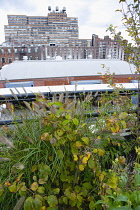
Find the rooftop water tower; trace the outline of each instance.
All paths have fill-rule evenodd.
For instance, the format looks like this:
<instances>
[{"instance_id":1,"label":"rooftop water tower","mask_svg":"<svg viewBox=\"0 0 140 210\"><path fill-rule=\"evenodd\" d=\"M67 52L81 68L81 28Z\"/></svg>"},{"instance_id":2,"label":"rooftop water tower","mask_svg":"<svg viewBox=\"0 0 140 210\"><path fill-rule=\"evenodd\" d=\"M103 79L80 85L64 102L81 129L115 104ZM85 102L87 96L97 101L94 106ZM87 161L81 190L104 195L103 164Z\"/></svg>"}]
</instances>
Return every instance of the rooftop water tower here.
<instances>
[{"instance_id":1,"label":"rooftop water tower","mask_svg":"<svg viewBox=\"0 0 140 210\"><path fill-rule=\"evenodd\" d=\"M57 5L56 7L56 11L58 12L59 11L59 7Z\"/></svg>"},{"instance_id":2,"label":"rooftop water tower","mask_svg":"<svg viewBox=\"0 0 140 210\"><path fill-rule=\"evenodd\" d=\"M64 8L62 10L64 14L66 11L66 7L62 7Z\"/></svg>"},{"instance_id":3,"label":"rooftop water tower","mask_svg":"<svg viewBox=\"0 0 140 210\"><path fill-rule=\"evenodd\" d=\"M48 6L48 11L51 11L51 6Z\"/></svg>"}]
</instances>

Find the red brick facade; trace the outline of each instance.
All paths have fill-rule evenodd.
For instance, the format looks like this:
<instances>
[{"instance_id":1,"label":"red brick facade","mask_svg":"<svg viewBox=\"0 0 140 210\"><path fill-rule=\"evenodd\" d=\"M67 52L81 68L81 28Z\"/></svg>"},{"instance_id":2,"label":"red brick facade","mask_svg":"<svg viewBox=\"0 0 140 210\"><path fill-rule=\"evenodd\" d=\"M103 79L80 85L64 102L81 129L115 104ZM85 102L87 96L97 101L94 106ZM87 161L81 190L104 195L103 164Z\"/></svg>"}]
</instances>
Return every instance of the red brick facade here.
<instances>
[{"instance_id":1,"label":"red brick facade","mask_svg":"<svg viewBox=\"0 0 140 210\"><path fill-rule=\"evenodd\" d=\"M12 80L9 82L19 82L32 81L34 82L34 86L45 86L62 85L69 85L71 81L89 80L102 80L103 83L108 83L107 81L109 78L102 76L80 76L78 77L66 77L54 78L50 78L34 79L18 80ZM132 80L136 80L138 77L139 76L135 74L133 75L116 75L112 77L114 83L129 83L131 79ZM0 81L0 88L5 88L5 85L6 81Z\"/></svg>"},{"instance_id":2,"label":"red brick facade","mask_svg":"<svg viewBox=\"0 0 140 210\"><path fill-rule=\"evenodd\" d=\"M11 47L3 47L1 48L0 49L0 68L1 68L6 64L8 64L14 61L14 49Z\"/></svg>"}]
</instances>

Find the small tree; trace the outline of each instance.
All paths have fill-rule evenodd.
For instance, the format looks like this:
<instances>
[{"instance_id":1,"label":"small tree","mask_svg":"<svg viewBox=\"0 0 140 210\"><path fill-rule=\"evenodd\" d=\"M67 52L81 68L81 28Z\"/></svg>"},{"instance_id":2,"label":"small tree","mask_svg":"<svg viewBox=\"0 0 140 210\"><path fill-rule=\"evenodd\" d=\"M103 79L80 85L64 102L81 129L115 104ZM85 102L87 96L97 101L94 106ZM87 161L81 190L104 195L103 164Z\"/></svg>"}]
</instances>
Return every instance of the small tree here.
<instances>
[{"instance_id":1,"label":"small tree","mask_svg":"<svg viewBox=\"0 0 140 210\"><path fill-rule=\"evenodd\" d=\"M122 3L122 9L115 11L121 12L122 16L122 22L126 29L125 31L127 32L132 41L132 43L129 43L125 38L121 36L121 32L117 32L116 29L117 28L115 25L115 28L112 24L108 27L107 31L110 31L113 36L114 34L114 38L117 39L124 48L124 50L126 54L126 60L129 62L134 64L137 68L137 72L140 72L140 0L132 0L131 2L126 0L120 0L120 3Z\"/></svg>"},{"instance_id":2,"label":"small tree","mask_svg":"<svg viewBox=\"0 0 140 210\"><path fill-rule=\"evenodd\" d=\"M140 0L120 0L119 3L122 3L122 9L120 10L115 10L122 13L122 22L125 27L129 37L131 38L132 42L133 43L129 43L122 35L121 37L121 32L117 32L116 29L117 27L112 25L112 24L108 27L107 31L110 31L114 38L115 39L124 47L124 51L126 55L126 60L131 63L133 63L136 67L136 73L140 74ZM137 112L138 124L139 126L140 118L140 79L138 76L138 107ZM139 127L138 129L138 137L139 135Z\"/></svg>"}]
</instances>

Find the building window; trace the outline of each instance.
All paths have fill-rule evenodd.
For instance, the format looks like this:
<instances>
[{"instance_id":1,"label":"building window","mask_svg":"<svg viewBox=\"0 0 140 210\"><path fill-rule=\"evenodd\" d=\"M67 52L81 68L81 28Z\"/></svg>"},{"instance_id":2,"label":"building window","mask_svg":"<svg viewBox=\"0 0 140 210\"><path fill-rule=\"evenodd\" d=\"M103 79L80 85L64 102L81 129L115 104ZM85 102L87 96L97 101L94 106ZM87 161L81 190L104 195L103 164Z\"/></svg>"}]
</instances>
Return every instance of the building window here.
<instances>
[{"instance_id":1,"label":"building window","mask_svg":"<svg viewBox=\"0 0 140 210\"><path fill-rule=\"evenodd\" d=\"M24 48L22 48L21 51L23 54L25 52Z\"/></svg>"},{"instance_id":2,"label":"building window","mask_svg":"<svg viewBox=\"0 0 140 210\"><path fill-rule=\"evenodd\" d=\"M12 58L8 58L8 63L12 63Z\"/></svg>"},{"instance_id":3,"label":"building window","mask_svg":"<svg viewBox=\"0 0 140 210\"><path fill-rule=\"evenodd\" d=\"M31 48L28 48L28 53L31 53Z\"/></svg>"},{"instance_id":4,"label":"building window","mask_svg":"<svg viewBox=\"0 0 140 210\"><path fill-rule=\"evenodd\" d=\"M11 49L6 50L8 51L8 54L11 54Z\"/></svg>"},{"instance_id":5,"label":"building window","mask_svg":"<svg viewBox=\"0 0 140 210\"><path fill-rule=\"evenodd\" d=\"M38 52L38 48L36 46L35 51L36 54Z\"/></svg>"},{"instance_id":6,"label":"building window","mask_svg":"<svg viewBox=\"0 0 140 210\"><path fill-rule=\"evenodd\" d=\"M28 56L30 57L27 59L32 60L32 56Z\"/></svg>"},{"instance_id":7,"label":"building window","mask_svg":"<svg viewBox=\"0 0 140 210\"><path fill-rule=\"evenodd\" d=\"M0 54L4 54L4 50L2 49L0 49Z\"/></svg>"},{"instance_id":8,"label":"building window","mask_svg":"<svg viewBox=\"0 0 140 210\"><path fill-rule=\"evenodd\" d=\"M6 61L6 60L3 56L2 58L2 64L7 62Z\"/></svg>"},{"instance_id":9,"label":"building window","mask_svg":"<svg viewBox=\"0 0 140 210\"><path fill-rule=\"evenodd\" d=\"M14 53L18 53L18 51L15 47L14 52Z\"/></svg>"}]
</instances>

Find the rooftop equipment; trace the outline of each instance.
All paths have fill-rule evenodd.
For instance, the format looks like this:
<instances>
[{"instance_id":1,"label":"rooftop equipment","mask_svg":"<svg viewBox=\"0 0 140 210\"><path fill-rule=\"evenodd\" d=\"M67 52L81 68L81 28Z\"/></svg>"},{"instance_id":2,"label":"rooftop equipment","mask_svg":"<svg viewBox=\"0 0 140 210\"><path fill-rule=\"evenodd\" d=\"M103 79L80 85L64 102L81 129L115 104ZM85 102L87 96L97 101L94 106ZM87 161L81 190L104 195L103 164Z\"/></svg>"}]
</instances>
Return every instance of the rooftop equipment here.
<instances>
[{"instance_id":1,"label":"rooftop equipment","mask_svg":"<svg viewBox=\"0 0 140 210\"><path fill-rule=\"evenodd\" d=\"M48 6L48 11L51 11L51 6Z\"/></svg>"},{"instance_id":2,"label":"rooftop equipment","mask_svg":"<svg viewBox=\"0 0 140 210\"><path fill-rule=\"evenodd\" d=\"M56 7L56 11L59 11L59 7L57 5Z\"/></svg>"},{"instance_id":3,"label":"rooftop equipment","mask_svg":"<svg viewBox=\"0 0 140 210\"><path fill-rule=\"evenodd\" d=\"M62 7L64 8L62 10L64 14L66 11L66 7Z\"/></svg>"}]
</instances>

